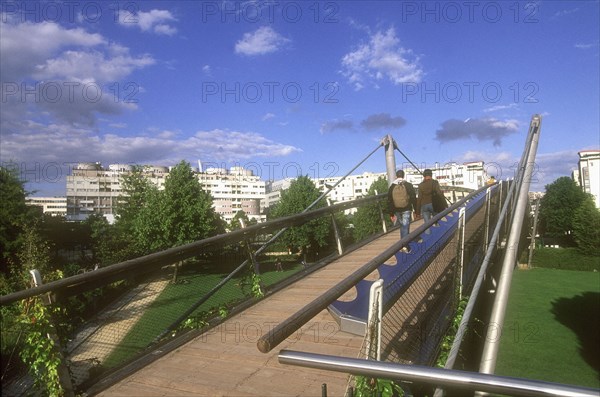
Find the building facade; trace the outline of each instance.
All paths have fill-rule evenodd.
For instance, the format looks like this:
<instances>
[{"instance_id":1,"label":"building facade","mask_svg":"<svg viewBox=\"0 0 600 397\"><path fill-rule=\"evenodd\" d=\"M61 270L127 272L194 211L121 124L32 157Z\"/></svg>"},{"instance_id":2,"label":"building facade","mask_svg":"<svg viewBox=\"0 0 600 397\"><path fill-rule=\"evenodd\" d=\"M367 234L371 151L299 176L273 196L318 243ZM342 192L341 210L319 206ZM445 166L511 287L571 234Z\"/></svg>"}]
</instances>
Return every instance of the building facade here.
<instances>
[{"instance_id":1,"label":"building facade","mask_svg":"<svg viewBox=\"0 0 600 397\"><path fill-rule=\"evenodd\" d=\"M593 196L596 207L600 209L600 150L588 150L579 152L578 172L573 175L578 178L578 182L584 192L591 194Z\"/></svg>"},{"instance_id":2,"label":"building facade","mask_svg":"<svg viewBox=\"0 0 600 397\"><path fill-rule=\"evenodd\" d=\"M67 197L28 197L26 201L28 205L37 206L42 208L42 212L49 215L54 216L59 216L66 217L67 213Z\"/></svg>"},{"instance_id":3,"label":"building facade","mask_svg":"<svg viewBox=\"0 0 600 397\"><path fill-rule=\"evenodd\" d=\"M288 188L294 179L289 178L277 181L263 181L250 170L240 167L227 168L193 169L203 189L211 195L215 211L226 221L230 222L240 210L251 219L261 222L265 221L267 209L280 200L282 191ZM67 176L66 201L66 219L78 221L86 219L91 213L97 213L106 217L110 222L114 221L116 207L118 200L123 194L123 177L131 173L135 167L128 164L112 164L105 168L99 163L80 163L72 169L71 175ZM452 163L432 167L433 177L439 181L442 187L453 186L474 190L484 185L488 179L483 162L471 162L462 164ZM334 202L350 201L366 196L371 185L380 178L388 178L385 172L379 173L366 172L362 174L349 176L330 191L327 197ZM170 170L166 166L142 166L142 174L162 191ZM319 191L324 192L339 181L341 177L328 177L313 180ZM417 169L405 168L406 179L416 187L423 179L420 173ZM448 197L452 200L457 197Z\"/></svg>"},{"instance_id":4,"label":"building facade","mask_svg":"<svg viewBox=\"0 0 600 397\"><path fill-rule=\"evenodd\" d=\"M450 163L441 166L437 163L431 168L434 179L438 180L442 189L452 186L464 188L470 190L475 190L485 185L488 179L488 176L484 167L484 162L470 162L462 164ZM371 185L380 178L387 179L387 173L374 173L366 172L360 175L350 175L330 192L327 196L334 202L350 201L356 199L366 196ZM417 170L413 168L405 168L405 179L412 184L416 188L423 179L421 173ZM325 192L330 186L334 186L341 178L340 177L319 178L315 182L318 188L321 192ZM452 200L455 197L448 197ZM377 192L380 194L386 192Z\"/></svg>"},{"instance_id":5,"label":"building facade","mask_svg":"<svg viewBox=\"0 0 600 397\"><path fill-rule=\"evenodd\" d=\"M98 213L106 217L110 223L114 221L115 211L118 199L123 195L123 177L133 171L133 166L126 164L112 164L105 168L99 163L80 163L72 169L71 173L67 178L66 199L67 219L75 221L84 220L93 213ZM214 209L225 221L230 222L238 211L243 210L250 219L254 219L260 222L265 220L265 216L261 214L260 202L265 196L265 182L251 172L240 167L232 167L231 169L209 168L203 173L193 168L202 187L206 191L212 196ZM142 174L160 190L164 189L165 182L170 170L167 166L142 166Z\"/></svg>"},{"instance_id":6,"label":"building facade","mask_svg":"<svg viewBox=\"0 0 600 397\"><path fill-rule=\"evenodd\" d=\"M207 168L206 171L198 173L198 178L203 189L209 193L213 199L214 210L226 221L229 222L233 219L237 212L242 211L251 219L261 222L266 221L266 216L261 214L261 202L265 197L265 191L266 182L261 180L260 177L253 175L252 171L239 167L232 167L228 170L223 168Z\"/></svg>"}]
</instances>

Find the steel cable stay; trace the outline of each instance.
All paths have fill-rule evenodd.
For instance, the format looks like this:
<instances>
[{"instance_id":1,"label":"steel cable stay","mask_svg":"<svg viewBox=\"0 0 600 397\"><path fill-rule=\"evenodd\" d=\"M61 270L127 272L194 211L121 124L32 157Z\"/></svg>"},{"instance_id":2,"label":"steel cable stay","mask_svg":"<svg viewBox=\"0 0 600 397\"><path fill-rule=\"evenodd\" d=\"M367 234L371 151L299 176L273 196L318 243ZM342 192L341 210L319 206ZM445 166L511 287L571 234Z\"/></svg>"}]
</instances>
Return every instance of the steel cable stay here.
<instances>
[{"instance_id":1,"label":"steel cable stay","mask_svg":"<svg viewBox=\"0 0 600 397\"><path fill-rule=\"evenodd\" d=\"M400 150L396 142L394 141L393 140L394 149L400 153L414 168L420 175L424 177L423 173L420 169L405 153ZM444 199L445 199L447 203L452 204L450 200L444 195Z\"/></svg>"},{"instance_id":2,"label":"steel cable stay","mask_svg":"<svg viewBox=\"0 0 600 397\"><path fill-rule=\"evenodd\" d=\"M244 269L249 264L249 259L246 259L235 269L208 292L192 305L156 338L156 340L160 340L175 329L184 321L199 307L209 299L225 285L229 281ZM383 145L383 142L379 142L381 143L374 149L353 168L339 180L335 184L330 186L326 185L327 190L323 193L301 212L301 214L306 213L322 200L326 195L344 180L361 165ZM254 252L254 256L260 255L264 251L284 233L290 227L284 227L263 244Z\"/></svg>"}]
</instances>

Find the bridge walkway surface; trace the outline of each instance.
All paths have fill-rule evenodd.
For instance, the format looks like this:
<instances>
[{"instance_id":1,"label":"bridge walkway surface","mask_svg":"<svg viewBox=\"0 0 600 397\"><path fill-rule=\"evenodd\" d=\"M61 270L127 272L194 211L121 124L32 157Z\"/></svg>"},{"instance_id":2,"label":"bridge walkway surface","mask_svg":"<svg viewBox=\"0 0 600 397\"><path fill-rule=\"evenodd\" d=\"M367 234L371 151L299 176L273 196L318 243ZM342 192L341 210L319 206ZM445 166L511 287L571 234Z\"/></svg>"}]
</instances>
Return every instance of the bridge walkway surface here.
<instances>
[{"instance_id":1,"label":"bridge walkway surface","mask_svg":"<svg viewBox=\"0 0 600 397\"><path fill-rule=\"evenodd\" d=\"M322 384L326 382L329 396L344 396L349 377L345 374L278 364L278 351L285 349L350 357L358 357L363 341L363 337L341 331L337 323L328 312L324 310L266 355L258 350L256 344L261 336L331 288L344 278L399 240L399 230L395 229L358 249L340 258L289 286L267 297L251 307L227 320L218 326L167 354L99 393L100 396L288 396L320 396ZM353 299L352 289L340 299ZM410 225L414 229L422 224L421 220Z\"/></svg>"}]
</instances>

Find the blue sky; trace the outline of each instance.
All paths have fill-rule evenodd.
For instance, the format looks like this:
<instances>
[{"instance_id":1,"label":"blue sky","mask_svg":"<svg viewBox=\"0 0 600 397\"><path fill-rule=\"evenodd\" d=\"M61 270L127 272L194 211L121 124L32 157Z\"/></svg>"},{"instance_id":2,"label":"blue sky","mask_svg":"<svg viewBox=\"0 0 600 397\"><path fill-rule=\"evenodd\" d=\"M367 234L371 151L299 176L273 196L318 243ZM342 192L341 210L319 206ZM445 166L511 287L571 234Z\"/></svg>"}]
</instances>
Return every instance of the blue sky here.
<instances>
[{"instance_id":1,"label":"blue sky","mask_svg":"<svg viewBox=\"0 0 600 397\"><path fill-rule=\"evenodd\" d=\"M577 167L578 151L600 148L599 1L476 1L472 2L374 1L238 1L31 2L1 1L0 64L2 89L0 157L3 164L16 167L36 195L64 195L68 168L78 162L172 165L183 159L197 166L198 159L206 166L247 166L266 180L303 175L322 177L345 174L373 150L385 135L390 133L410 160L424 167L451 162L484 161L496 178L510 178L521 155L531 115L541 113L543 120L532 190L538 190ZM382 148L356 171L384 172L386 166ZM399 167L406 161L397 153Z\"/></svg>"}]
</instances>

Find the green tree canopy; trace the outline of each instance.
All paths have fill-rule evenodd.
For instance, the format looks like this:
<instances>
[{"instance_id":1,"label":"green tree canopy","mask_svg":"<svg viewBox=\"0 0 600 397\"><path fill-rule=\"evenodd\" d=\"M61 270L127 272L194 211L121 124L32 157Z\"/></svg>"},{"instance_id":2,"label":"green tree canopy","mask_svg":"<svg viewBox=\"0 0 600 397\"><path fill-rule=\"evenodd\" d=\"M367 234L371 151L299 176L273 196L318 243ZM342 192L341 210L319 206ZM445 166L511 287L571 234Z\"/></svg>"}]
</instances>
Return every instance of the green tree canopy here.
<instances>
[{"instance_id":1,"label":"green tree canopy","mask_svg":"<svg viewBox=\"0 0 600 397\"><path fill-rule=\"evenodd\" d=\"M5 167L0 167L0 271L5 273L8 272L9 265L16 265L19 261L18 256L24 237L23 233L26 225L31 223L36 217L37 212L32 208L26 205L26 199L27 193L22 182L19 179L18 173L16 169L9 169Z\"/></svg>"},{"instance_id":2,"label":"green tree canopy","mask_svg":"<svg viewBox=\"0 0 600 397\"><path fill-rule=\"evenodd\" d=\"M573 219L576 209L580 207L587 196L578 185L569 177L560 177L550 184L546 186L546 192L540 203L540 229L543 235L550 237L558 238L565 244L573 244L572 234L573 228Z\"/></svg>"},{"instance_id":3,"label":"green tree canopy","mask_svg":"<svg viewBox=\"0 0 600 397\"><path fill-rule=\"evenodd\" d=\"M595 203L592 197L588 196L575 211L573 222L573 229L575 242L577 243L579 249L583 254L596 256L600 256L600 228L597 226L600 225L600 211L596 208Z\"/></svg>"},{"instance_id":4,"label":"green tree canopy","mask_svg":"<svg viewBox=\"0 0 600 397\"><path fill-rule=\"evenodd\" d=\"M164 190L160 190L148 180L139 169L123 179L125 196L119 205L117 225L121 227L122 232L131 235L138 255L153 252L188 243L208 237L223 231L223 223L212 207L212 198L201 186L189 163L182 161L170 171L165 183Z\"/></svg>"},{"instance_id":5,"label":"green tree canopy","mask_svg":"<svg viewBox=\"0 0 600 397\"><path fill-rule=\"evenodd\" d=\"M320 193L311 179L307 176L301 176L292 182L289 188L282 191L280 200L275 206L270 213L272 219L301 213L319 197ZM282 242L289 247L296 247L305 252L310 247L313 252L326 245L330 231L331 221L329 217L322 217L299 226L291 227L280 237ZM320 208L326 206L325 200L322 200L313 207L313 209Z\"/></svg>"},{"instance_id":6,"label":"green tree canopy","mask_svg":"<svg viewBox=\"0 0 600 397\"><path fill-rule=\"evenodd\" d=\"M382 203L373 203L359 207L352 219L352 222L354 226L354 236L357 242L378 232L382 232L382 224L380 212L380 206L384 205L384 214L386 211L387 202L385 201ZM373 196L377 194L387 193L388 187L387 179L381 176L379 179L372 183L367 193L367 196ZM385 220L388 225L391 226L391 222L387 216L385 216Z\"/></svg>"},{"instance_id":7,"label":"green tree canopy","mask_svg":"<svg viewBox=\"0 0 600 397\"><path fill-rule=\"evenodd\" d=\"M250 219L246 213L242 210L241 210L237 212L236 212L232 220L230 221L229 226L229 230L234 231L232 230L237 230L241 228L241 222L243 221L246 226L257 224L257 220L255 219Z\"/></svg>"},{"instance_id":8,"label":"green tree canopy","mask_svg":"<svg viewBox=\"0 0 600 397\"><path fill-rule=\"evenodd\" d=\"M223 231L219 216L212 207L213 203L212 198L209 193L203 190L189 163L182 161L170 171L165 183L165 188L162 194L160 215L161 213L164 248L180 245L209 237Z\"/></svg>"}]
</instances>

